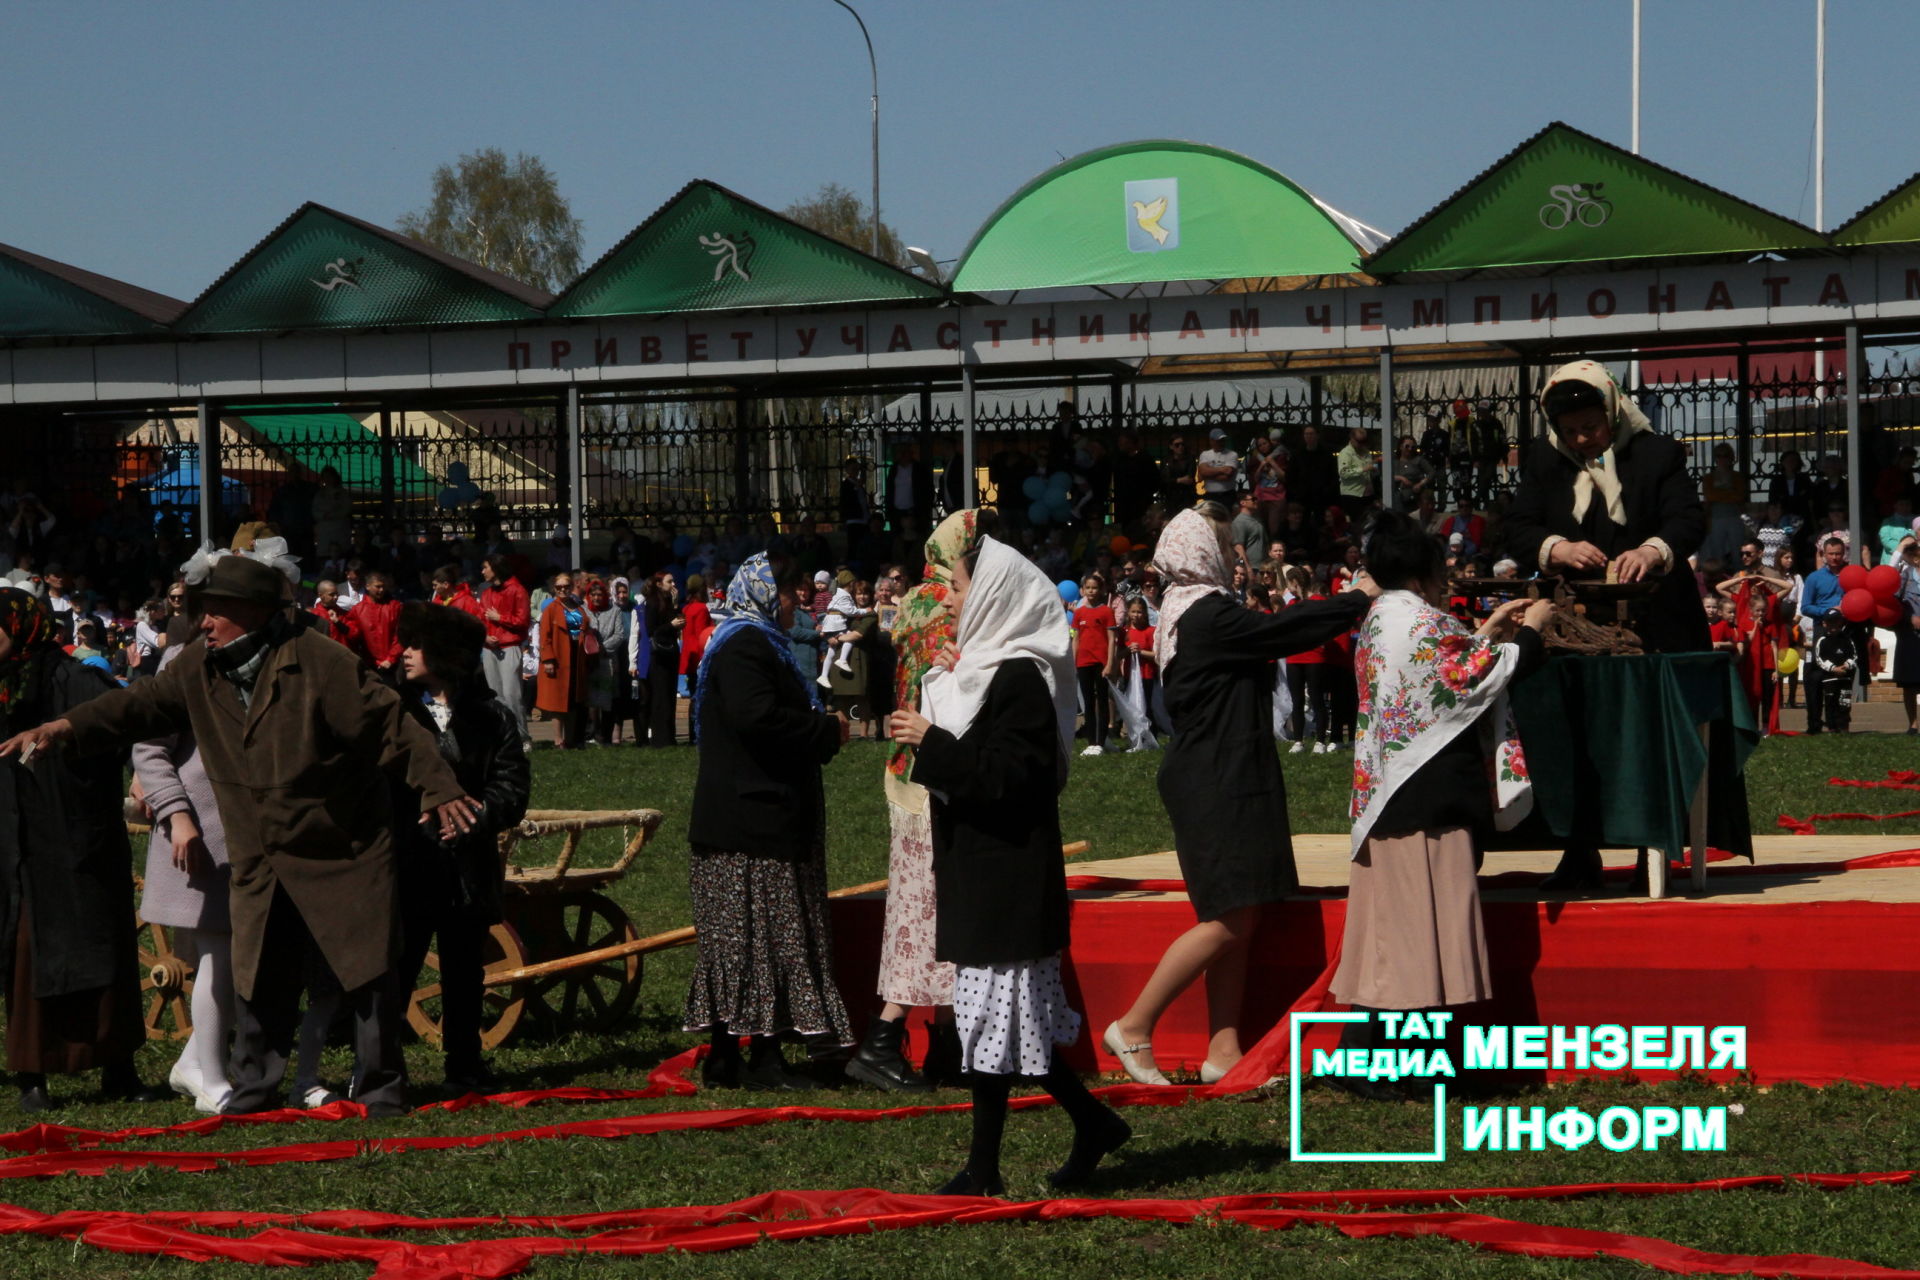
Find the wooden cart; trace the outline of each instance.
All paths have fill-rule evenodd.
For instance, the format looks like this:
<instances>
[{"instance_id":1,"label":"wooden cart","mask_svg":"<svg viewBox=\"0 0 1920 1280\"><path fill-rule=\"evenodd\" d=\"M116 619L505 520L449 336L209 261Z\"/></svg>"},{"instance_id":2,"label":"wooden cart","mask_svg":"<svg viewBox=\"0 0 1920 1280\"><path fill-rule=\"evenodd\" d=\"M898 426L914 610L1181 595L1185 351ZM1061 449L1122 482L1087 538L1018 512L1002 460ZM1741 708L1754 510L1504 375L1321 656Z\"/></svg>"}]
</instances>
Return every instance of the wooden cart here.
<instances>
[{"instance_id":1,"label":"wooden cart","mask_svg":"<svg viewBox=\"0 0 1920 1280\"><path fill-rule=\"evenodd\" d=\"M596 954L639 939L625 911L602 891L624 876L664 819L659 810L637 809L610 811L534 810L499 840L506 869L502 922L492 927L484 956L488 985L483 1004L482 1042L489 1049L504 1041L525 1021L544 1030L607 1029L630 1010L641 988L642 952L623 952L611 958ZM191 1033L192 958L175 952L168 928L137 920L144 1018L149 1038L181 1040ZM441 1037L438 955L430 950L408 1008L408 1022L421 1036L437 1044ZM584 833L612 827L632 831L616 861L608 867L574 866ZM531 843L556 834L564 837L558 855L546 865L523 865L521 851ZM130 833L145 833L146 827L129 823Z\"/></svg>"}]
</instances>

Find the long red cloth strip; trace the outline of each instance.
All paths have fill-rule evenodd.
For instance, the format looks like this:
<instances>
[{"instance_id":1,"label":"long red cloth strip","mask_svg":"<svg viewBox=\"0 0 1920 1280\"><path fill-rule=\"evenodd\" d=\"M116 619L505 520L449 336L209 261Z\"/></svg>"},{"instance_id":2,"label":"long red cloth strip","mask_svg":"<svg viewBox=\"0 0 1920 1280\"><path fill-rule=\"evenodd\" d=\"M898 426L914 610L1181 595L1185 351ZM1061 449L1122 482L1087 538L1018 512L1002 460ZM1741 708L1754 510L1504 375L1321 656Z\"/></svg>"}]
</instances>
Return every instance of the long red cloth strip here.
<instances>
[{"instance_id":1,"label":"long red cloth strip","mask_svg":"<svg viewBox=\"0 0 1920 1280\"><path fill-rule=\"evenodd\" d=\"M219 1230L282 1225L333 1231L469 1230L507 1226L563 1231L593 1231L635 1227L715 1225L742 1218L765 1220L792 1216L796 1210L821 1208L820 1198L834 1194L884 1194L879 1192L803 1193L781 1191L721 1205L667 1207L552 1215L470 1215L454 1217L423 1217L364 1210L327 1210L296 1214L225 1210L195 1211L62 1211L50 1214L0 1203L0 1233L17 1232L66 1237L95 1227L133 1222L156 1226ZM1456 1204L1480 1199L1563 1200L1605 1195L1656 1196L1775 1188L1798 1184L1830 1190L1865 1185L1905 1185L1919 1176L1912 1170L1837 1174L1773 1174L1733 1176L1689 1182L1613 1182L1492 1187L1347 1189L1328 1191L1273 1193L1211 1198L1205 1203L1223 1209L1290 1208L1298 1209L1393 1208Z\"/></svg>"},{"instance_id":2,"label":"long red cloth strip","mask_svg":"<svg viewBox=\"0 0 1920 1280\"><path fill-rule=\"evenodd\" d=\"M1351 1237L1436 1235L1499 1252L1538 1257L1617 1257L1678 1274L1792 1275L1820 1280L1920 1280L1920 1271L1898 1270L1853 1260L1806 1254L1760 1256L1707 1253L1655 1238L1576 1228L1546 1226L1470 1213L1331 1212L1278 1207L1278 1197L1235 1197L1205 1200L1060 1200L1018 1204L964 1197L905 1196L864 1190L820 1193L782 1192L725 1206L651 1211L648 1224L581 1237L526 1236L429 1245L271 1229L240 1240L149 1223L123 1221L56 1228L57 1216L12 1207L0 1212L0 1232L76 1236L96 1247L124 1253L285 1265L346 1261L375 1262L379 1280L492 1280L524 1271L536 1255L579 1254L630 1256L667 1251L721 1251L760 1243L948 1224L1114 1218L1175 1223L1235 1222L1256 1230L1283 1230L1298 1225L1327 1225Z\"/></svg>"}]
</instances>

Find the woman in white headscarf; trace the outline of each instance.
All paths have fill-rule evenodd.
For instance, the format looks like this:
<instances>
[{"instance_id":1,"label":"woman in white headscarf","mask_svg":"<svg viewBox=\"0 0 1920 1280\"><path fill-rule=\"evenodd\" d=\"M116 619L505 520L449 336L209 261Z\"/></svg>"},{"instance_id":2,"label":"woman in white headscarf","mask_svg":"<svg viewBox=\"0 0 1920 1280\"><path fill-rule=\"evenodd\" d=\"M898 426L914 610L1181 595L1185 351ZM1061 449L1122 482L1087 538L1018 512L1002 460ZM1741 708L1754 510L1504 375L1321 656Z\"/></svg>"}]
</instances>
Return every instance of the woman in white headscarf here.
<instances>
[{"instance_id":1,"label":"woman in white headscarf","mask_svg":"<svg viewBox=\"0 0 1920 1280\"><path fill-rule=\"evenodd\" d=\"M967 1165L943 1189L942 1194L1000 1195L999 1148L1014 1077L1037 1077L1074 1122L1074 1144L1067 1162L1048 1176L1057 1187L1083 1184L1103 1157L1131 1137L1131 1128L1093 1095L1053 1051L1078 1039L1083 1018L1068 1001L1060 976L1060 953L1068 944L1069 924L1058 809L1077 712L1072 642L1054 586L1036 566L990 536L954 566L947 604L956 614L956 658L924 677L921 714L901 709L890 718L895 739L916 749L911 778L930 791L937 899L936 957L956 965L953 1002L964 1070L971 1074L974 1130Z\"/></svg>"},{"instance_id":2,"label":"woman in white headscarf","mask_svg":"<svg viewBox=\"0 0 1920 1280\"><path fill-rule=\"evenodd\" d=\"M1299 603L1272 615L1249 610L1232 598L1227 513L1211 503L1177 515L1162 532L1154 563L1167 584L1154 640L1173 737L1159 770L1158 787L1172 823L1182 873L1198 922L1169 947L1131 1007L1106 1029L1102 1042L1132 1078L1143 1083L1167 1084L1152 1055L1151 1035L1160 1016L1201 974L1205 973L1211 1038L1199 1075L1209 1084L1224 1075L1243 1055L1238 1032L1249 946L1260 908L1297 890L1283 775L1272 744L1275 661L1318 646L1354 628L1377 590L1363 571L1356 576L1353 589L1329 599Z\"/></svg>"},{"instance_id":3,"label":"woman in white headscarf","mask_svg":"<svg viewBox=\"0 0 1920 1280\"><path fill-rule=\"evenodd\" d=\"M1704 652L1711 647L1696 582L1687 564L1705 539L1707 522L1698 487L1687 473L1685 449L1678 440L1659 434L1603 366L1588 359L1564 365L1550 376L1539 401L1552 429L1548 436L1534 442L1524 464L1505 523L1507 551L1523 566L1570 577L1610 576L1624 583L1665 576L1633 621L1645 649L1655 653ZM1570 845L1555 872L1542 886L1554 890L1597 890L1602 884L1600 853L1593 844Z\"/></svg>"}]
</instances>

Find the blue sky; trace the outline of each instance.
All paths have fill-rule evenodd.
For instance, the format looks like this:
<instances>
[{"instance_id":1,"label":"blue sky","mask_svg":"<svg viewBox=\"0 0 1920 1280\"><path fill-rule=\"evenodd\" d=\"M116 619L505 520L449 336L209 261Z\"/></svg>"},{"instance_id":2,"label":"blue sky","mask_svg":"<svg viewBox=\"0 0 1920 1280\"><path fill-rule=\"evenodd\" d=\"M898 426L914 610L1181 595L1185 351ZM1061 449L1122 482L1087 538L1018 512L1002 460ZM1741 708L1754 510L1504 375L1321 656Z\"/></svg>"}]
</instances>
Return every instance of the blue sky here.
<instances>
[{"instance_id":1,"label":"blue sky","mask_svg":"<svg viewBox=\"0 0 1920 1280\"><path fill-rule=\"evenodd\" d=\"M777 208L834 180L864 193L869 183L867 58L853 19L829 0L630 0L626 3L394 2L7 0L1 30L0 241L190 299L304 200L316 200L386 225L424 202L432 168L485 145L542 156L583 220L590 261L692 178L709 178ZM1627 143L1630 0L1381 0L1147 3L1124 0L853 0L872 31L881 75L883 213L908 241L952 259L1003 198L1063 156L1137 137L1185 137L1245 152L1369 223L1396 231L1553 118ZM1814 0L1645 0L1643 152L1776 211L1811 221ZM1920 81L1908 63L1920 26L1915 0L1830 0L1827 219L1832 226L1920 168Z\"/></svg>"}]
</instances>

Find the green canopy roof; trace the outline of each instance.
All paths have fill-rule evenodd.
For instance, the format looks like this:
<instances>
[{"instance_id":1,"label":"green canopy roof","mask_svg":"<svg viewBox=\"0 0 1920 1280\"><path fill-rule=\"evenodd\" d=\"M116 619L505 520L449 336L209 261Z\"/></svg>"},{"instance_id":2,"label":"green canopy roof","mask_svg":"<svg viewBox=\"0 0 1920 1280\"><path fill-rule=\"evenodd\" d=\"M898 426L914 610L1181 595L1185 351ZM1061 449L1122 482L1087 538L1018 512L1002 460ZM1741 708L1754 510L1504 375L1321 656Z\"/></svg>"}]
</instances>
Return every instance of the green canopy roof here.
<instances>
[{"instance_id":1,"label":"green canopy roof","mask_svg":"<svg viewBox=\"0 0 1920 1280\"><path fill-rule=\"evenodd\" d=\"M185 309L184 302L0 243L0 338L101 336L151 333L162 329Z\"/></svg>"},{"instance_id":2,"label":"green canopy roof","mask_svg":"<svg viewBox=\"0 0 1920 1280\"><path fill-rule=\"evenodd\" d=\"M955 272L954 288L976 292L1273 276L1340 274L1355 271L1361 251L1326 206L1282 175L1243 156L1211 146L1181 141L1142 141L1089 151L1042 173L1001 205L974 237Z\"/></svg>"},{"instance_id":3,"label":"green canopy roof","mask_svg":"<svg viewBox=\"0 0 1920 1280\"><path fill-rule=\"evenodd\" d=\"M378 434L352 415L332 413L259 415L242 417L240 421L285 461L316 474L330 465L338 471L345 488L376 491L382 486ZM398 451L392 463L396 493L418 495L437 491L442 486L438 480Z\"/></svg>"},{"instance_id":4,"label":"green canopy roof","mask_svg":"<svg viewBox=\"0 0 1920 1280\"><path fill-rule=\"evenodd\" d=\"M175 326L183 333L232 333L310 329L362 329L388 326L529 320L553 300L551 295L388 230L310 202L296 212L202 294Z\"/></svg>"},{"instance_id":5,"label":"green canopy roof","mask_svg":"<svg viewBox=\"0 0 1920 1280\"><path fill-rule=\"evenodd\" d=\"M1449 273L1679 257L1703 257L1822 247L1826 242L1816 231L1556 121L1521 145L1383 246L1366 266L1375 275Z\"/></svg>"},{"instance_id":6,"label":"green canopy roof","mask_svg":"<svg viewBox=\"0 0 1920 1280\"><path fill-rule=\"evenodd\" d=\"M829 238L711 182L696 179L615 246L566 290L549 314L562 318L796 306L921 301L945 297L944 290L903 270Z\"/></svg>"},{"instance_id":7,"label":"green canopy roof","mask_svg":"<svg viewBox=\"0 0 1920 1280\"><path fill-rule=\"evenodd\" d=\"M1920 242L1920 173L1915 175L1856 214L1832 232L1830 238L1837 245L1853 246Z\"/></svg>"}]
</instances>

